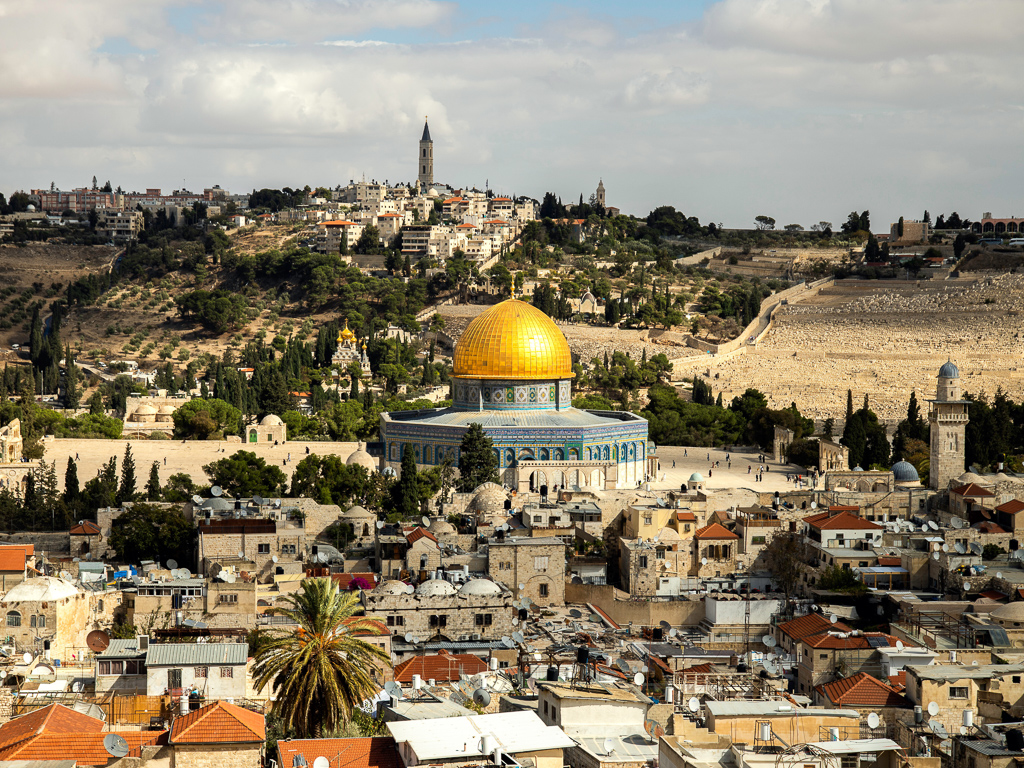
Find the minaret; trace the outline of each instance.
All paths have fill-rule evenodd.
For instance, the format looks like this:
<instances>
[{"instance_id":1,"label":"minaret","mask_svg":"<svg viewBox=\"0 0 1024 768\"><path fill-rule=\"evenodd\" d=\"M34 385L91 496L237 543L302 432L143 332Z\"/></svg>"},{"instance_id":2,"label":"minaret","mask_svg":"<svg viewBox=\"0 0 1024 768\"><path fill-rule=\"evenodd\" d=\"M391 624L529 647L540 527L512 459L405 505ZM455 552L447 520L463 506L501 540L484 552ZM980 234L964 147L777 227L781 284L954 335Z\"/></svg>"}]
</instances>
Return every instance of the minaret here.
<instances>
[{"instance_id":1,"label":"minaret","mask_svg":"<svg viewBox=\"0 0 1024 768\"><path fill-rule=\"evenodd\" d=\"M425 194L433 185L433 143L429 131L426 117L421 139L419 143L418 180L422 187Z\"/></svg>"},{"instance_id":2,"label":"minaret","mask_svg":"<svg viewBox=\"0 0 1024 768\"><path fill-rule=\"evenodd\" d=\"M605 207L606 201L605 192L605 188L603 184L603 179L599 179L599 184L597 188L595 197L597 205L601 206L602 208Z\"/></svg>"},{"instance_id":3,"label":"minaret","mask_svg":"<svg viewBox=\"0 0 1024 768\"><path fill-rule=\"evenodd\" d=\"M929 487L942 492L948 488L950 481L960 476L965 471L965 432L968 421L968 401L961 399L959 369L949 360L939 369L936 398L930 401L931 405L929 417L930 435Z\"/></svg>"}]
</instances>

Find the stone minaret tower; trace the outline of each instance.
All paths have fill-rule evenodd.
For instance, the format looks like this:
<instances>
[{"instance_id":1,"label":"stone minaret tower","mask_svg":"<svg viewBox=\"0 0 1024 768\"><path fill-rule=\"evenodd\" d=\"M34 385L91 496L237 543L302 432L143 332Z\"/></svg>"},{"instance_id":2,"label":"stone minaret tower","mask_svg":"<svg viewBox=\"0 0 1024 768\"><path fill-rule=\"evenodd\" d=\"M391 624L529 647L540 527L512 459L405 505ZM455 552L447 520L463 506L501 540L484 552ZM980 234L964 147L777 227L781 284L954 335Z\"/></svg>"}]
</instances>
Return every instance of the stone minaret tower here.
<instances>
[{"instance_id":1,"label":"stone minaret tower","mask_svg":"<svg viewBox=\"0 0 1024 768\"><path fill-rule=\"evenodd\" d=\"M605 207L606 203L605 188L603 184L603 179L601 179L597 188L595 196L597 204L602 207Z\"/></svg>"},{"instance_id":2,"label":"stone minaret tower","mask_svg":"<svg viewBox=\"0 0 1024 768\"><path fill-rule=\"evenodd\" d=\"M428 191L433 185L433 143L430 136L428 124L425 117L425 123L421 139L419 143L418 176L418 180L424 193Z\"/></svg>"},{"instance_id":3,"label":"stone minaret tower","mask_svg":"<svg viewBox=\"0 0 1024 768\"><path fill-rule=\"evenodd\" d=\"M961 399L958 367L948 360L939 370L936 398L932 400L929 418L930 428L930 453L929 486L936 490L947 490L950 481L960 476L965 471L965 432L968 421L968 401Z\"/></svg>"}]
</instances>

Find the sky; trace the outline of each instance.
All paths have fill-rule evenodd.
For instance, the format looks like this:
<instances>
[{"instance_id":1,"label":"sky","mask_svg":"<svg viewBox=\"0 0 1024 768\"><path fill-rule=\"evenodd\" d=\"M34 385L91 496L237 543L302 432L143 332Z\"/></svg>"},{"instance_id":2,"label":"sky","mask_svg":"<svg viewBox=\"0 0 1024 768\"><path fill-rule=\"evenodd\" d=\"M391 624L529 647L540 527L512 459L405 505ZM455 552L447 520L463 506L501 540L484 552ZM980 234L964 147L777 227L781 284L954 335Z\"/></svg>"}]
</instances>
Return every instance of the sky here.
<instances>
[{"instance_id":1,"label":"sky","mask_svg":"<svg viewBox=\"0 0 1024 768\"><path fill-rule=\"evenodd\" d=\"M0 0L0 191L89 185L93 176L128 190L221 187L237 193L264 187L332 186L361 178L406 182L415 180L417 145L426 115L434 141L435 181L539 198L551 190L566 202L590 195L603 178L609 204L640 217L661 204L728 227L751 227L758 214L807 227L824 220L839 225L852 210L870 210L875 232L901 217L957 212L963 217L1024 215L1024 44L1024 4L1019 0L616 0L474 0Z\"/></svg>"}]
</instances>

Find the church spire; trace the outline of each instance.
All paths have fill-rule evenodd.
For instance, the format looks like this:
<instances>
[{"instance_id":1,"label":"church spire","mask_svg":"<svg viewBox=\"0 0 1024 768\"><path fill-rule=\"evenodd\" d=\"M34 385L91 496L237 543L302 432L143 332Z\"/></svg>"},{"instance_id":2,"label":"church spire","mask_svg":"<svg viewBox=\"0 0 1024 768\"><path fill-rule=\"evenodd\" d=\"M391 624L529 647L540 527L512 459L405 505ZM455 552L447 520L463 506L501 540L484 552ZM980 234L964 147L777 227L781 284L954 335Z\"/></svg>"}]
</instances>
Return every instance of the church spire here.
<instances>
[{"instance_id":1,"label":"church spire","mask_svg":"<svg viewBox=\"0 0 1024 768\"><path fill-rule=\"evenodd\" d=\"M425 120L423 132L421 139L421 141L432 141L430 136L428 123L426 115Z\"/></svg>"}]
</instances>

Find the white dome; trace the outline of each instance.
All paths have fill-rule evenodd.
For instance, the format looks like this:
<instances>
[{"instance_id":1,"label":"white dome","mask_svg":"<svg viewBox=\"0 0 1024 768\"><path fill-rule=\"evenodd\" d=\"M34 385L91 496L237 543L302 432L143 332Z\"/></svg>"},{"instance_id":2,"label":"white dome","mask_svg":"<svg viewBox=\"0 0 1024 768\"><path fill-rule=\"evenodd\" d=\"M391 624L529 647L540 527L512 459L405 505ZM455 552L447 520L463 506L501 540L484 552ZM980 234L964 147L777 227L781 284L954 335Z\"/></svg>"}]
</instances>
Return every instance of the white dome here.
<instances>
[{"instance_id":1,"label":"white dome","mask_svg":"<svg viewBox=\"0 0 1024 768\"><path fill-rule=\"evenodd\" d=\"M1002 605L988 613L988 617L1005 621L1010 621L1019 622L1024 621L1024 601L1016 601Z\"/></svg>"},{"instance_id":2,"label":"white dome","mask_svg":"<svg viewBox=\"0 0 1024 768\"><path fill-rule=\"evenodd\" d=\"M372 591L373 594L388 595L401 595L409 593L409 585L397 580L390 580L384 582Z\"/></svg>"},{"instance_id":3,"label":"white dome","mask_svg":"<svg viewBox=\"0 0 1024 768\"><path fill-rule=\"evenodd\" d=\"M435 188L431 188L426 194L427 197L435 198L439 196L439 191Z\"/></svg>"},{"instance_id":4,"label":"white dome","mask_svg":"<svg viewBox=\"0 0 1024 768\"><path fill-rule=\"evenodd\" d=\"M505 503L508 497L507 493L504 488L494 483L484 483L475 490L472 505L475 510L481 512L490 512L503 511L505 507Z\"/></svg>"},{"instance_id":5,"label":"white dome","mask_svg":"<svg viewBox=\"0 0 1024 768\"><path fill-rule=\"evenodd\" d=\"M342 517L350 519L360 518L373 518L376 516L367 510L363 506L355 505L342 513Z\"/></svg>"},{"instance_id":6,"label":"white dome","mask_svg":"<svg viewBox=\"0 0 1024 768\"><path fill-rule=\"evenodd\" d=\"M277 415L273 414L269 414L260 421L260 426L279 426L285 424Z\"/></svg>"},{"instance_id":7,"label":"white dome","mask_svg":"<svg viewBox=\"0 0 1024 768\"><path fill-rule=\"evenodd\" d=\"M157 413L157 409L153 406L147 403L142 403L134 412L135 414L154 415Z\"/></svg>"},{"instance_id":8,"label":"white dome","mask_svg":"<svg viewBox=\"0 0 1024 768\"><path fill-rule=\"evenodd\" d=\"M443 579L432 579L420 584L415 590L415 594L421 596L451 596L457 593L455 586Z\"/></svg>"},{"instance_id":9,"label":"white dome","mask_svg":"<svg viewBox=\"0 0 1024 768\"><path fill-rule=\"evenodd\" d=\"M58 600L79 594L79 590L72 584L59 578L47 576L26 579L11 589L3 599L3 603L42 601Z\"/></svg>"},{"instance_id":10,"label":"white dome","mask_svg":"<svg viewBox=\"0 0 1024 768\"><path fill-rule=\"evenodd\" d=\"M428 529L431 533L438 534L454 534L458 532L453 525L442 519L432 521Z\"/></svg>"},{"instance_id":11,"label":"white dome","mask_svg":"<svg viewBox=\"0 0 1024 768\"><path fill-rule=\"evenodd\" d=\"M346 460L346 465L355 465L363 467L372 473L377 470L377 465L372 456L365 451L364 444L359 442L357 448Z\"/></svg>"},{"instance_id":12,"label":"white dome","mask_svg":"<svg viewBox=\"0 0 1024 768\"><path fill-rule=\"evenodd\" d=\"M497 595L501 593L501 588L493 582L485 579L475 578L466 582L459 591L461 594L483 596Z\"/></svg>"}]
</instances>

